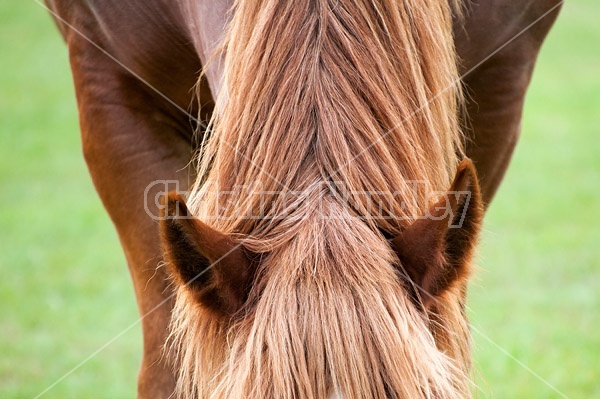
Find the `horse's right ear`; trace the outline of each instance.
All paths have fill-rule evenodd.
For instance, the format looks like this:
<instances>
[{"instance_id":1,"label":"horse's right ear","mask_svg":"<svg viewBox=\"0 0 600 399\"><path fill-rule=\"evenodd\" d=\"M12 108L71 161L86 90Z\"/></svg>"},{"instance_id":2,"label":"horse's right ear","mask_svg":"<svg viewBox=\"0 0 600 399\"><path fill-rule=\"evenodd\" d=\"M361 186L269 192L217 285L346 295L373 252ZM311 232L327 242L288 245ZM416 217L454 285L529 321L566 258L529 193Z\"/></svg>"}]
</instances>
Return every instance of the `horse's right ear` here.
<instances>
[{"instance_id":1,"label":"horse's right ear","mask_svg":"<svg viewBox=\"0 0 600 399\"><path fill-rule=\"evenodd\" d=\"M431 303L452 285L461 280L466 280L470 272L470 261L481 227L483 215L483 208L479 185L474 165L470 160L466 159L459 164L455 178L450 188L436 203L431 206L427 214L417 220L398 236L392 239L391 243L402 265L401 273L406 274L419 290L418 294L426 306Z\"/></svg>"},{"instance_id":2,"label":"horse's right ear","mask_svg":"<svg viewBox=\"0 0 600 399\"><path fill-rule=\"evenodd\" d=\"M160 217L160 231L163 250L170 274L178 286L184 286L201 305L220 315L231 315L241 308L247 297L254 274L255 265L245 248L226 235L205 224L190 213L183 199L179 194L171 192L164 197Z\"/></svg>"}]
</instances>

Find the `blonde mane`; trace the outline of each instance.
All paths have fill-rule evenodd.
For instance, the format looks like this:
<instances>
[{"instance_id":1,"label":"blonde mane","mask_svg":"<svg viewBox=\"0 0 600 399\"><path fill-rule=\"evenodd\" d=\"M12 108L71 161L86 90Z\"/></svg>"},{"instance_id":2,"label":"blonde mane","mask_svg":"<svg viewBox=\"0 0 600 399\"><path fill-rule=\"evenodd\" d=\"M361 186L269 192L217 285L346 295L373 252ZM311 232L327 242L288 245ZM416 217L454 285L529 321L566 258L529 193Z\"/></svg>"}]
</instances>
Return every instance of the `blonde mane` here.
<instances>
[{"instance_id":1,"label":"blonde mane","mask_svg":"<svg viewBox=\"0 0 600 399\"><path fill-rule=\"evenodd\" d=\"M216 229L239 238L243 245L261 256L258 272L244 308L230 319L215 318L195 302L187 291L179 288L172 323L171 344L179 360L179 396L183 398L325 398L334 394L347 398L462 398L470 396L468 329L458 301L465 295L459 287L443 294L433 313L418 311L393 266L399 262L382 232L395 236L426 210L430 193L448 189L463 148L457 120L459 89L451 26L451 6L436 0L318 0L312 1L236 0L224 46L225 60L223 88L211 125L211 135L203 149L199 164L199 180L190 195L190 210Z\"/></svg>"}]
</instances>

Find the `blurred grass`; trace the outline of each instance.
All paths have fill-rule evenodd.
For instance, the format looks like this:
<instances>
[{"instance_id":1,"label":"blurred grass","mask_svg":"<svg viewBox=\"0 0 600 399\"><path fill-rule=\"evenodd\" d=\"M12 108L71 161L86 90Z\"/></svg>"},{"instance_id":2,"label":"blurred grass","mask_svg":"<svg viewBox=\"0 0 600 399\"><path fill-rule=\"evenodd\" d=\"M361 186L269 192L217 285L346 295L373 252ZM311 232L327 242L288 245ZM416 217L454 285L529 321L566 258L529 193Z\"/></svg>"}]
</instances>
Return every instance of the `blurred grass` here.
<instances>
[{"instance_id":1,"label":"blurred grass","mask_svg":"<svg viewBox=\"0 0 600 399\"><path fill-rule=\"evenodd\" d=\"M511 166L486 219L486 231L480 253L480 272L472 285L469 303L472 323L475 327L569 398L600 398L600 248L598 244L600 219L600 26L595 22L600 14L600 4L595 0L583 0L578 2L567 2L542 51L527 99L522 134ZM480 334L474 332L475 365L479 371L480 397L513 398L558 398L562 397L491 344Z\"/></svg>"},{"instance_id":2,"label":"blurred grass","mask_svg":"<svg viewBox=\"0 0 600 399\"><path fill-rule=\"evenodd\" d=\"M127 268L114 230L93 188L81 154L76 110L66 48L46 11L33 1L0 2L0 194L0 384L0 398L32 398L137 319L135 301ZM135 397L136 377L141 351L141 335L138 328L127 333L46 394L45 398L110 398Z\"/></svg>"},{"instance_id":3,"label":"blurred grass","mask_svg":"<svg viewBox=\"0 0 600 399\"><path fill-rule=\"evenodd\" d=\"M486 219L486 231L480 253L480 269L472 285L469 304L473 331L478 396L484 398L557 398L562 397L491 343L487 337L570 398L600 398L600 250L598 242L600 221L600 28L597 22L600 11L598 0L568 1L541 54L528 99L521 138L512 165ZM66 49L46 12L34 1L0 3L0 202L0 398L32 398L134 322L137 316L132 287L117 237L92 187L80 150L76 111ZM135 396L135 380L141 352L140 327L134 327L45 394L43 398L126 398Z\"/></svg>"}]
</instances>

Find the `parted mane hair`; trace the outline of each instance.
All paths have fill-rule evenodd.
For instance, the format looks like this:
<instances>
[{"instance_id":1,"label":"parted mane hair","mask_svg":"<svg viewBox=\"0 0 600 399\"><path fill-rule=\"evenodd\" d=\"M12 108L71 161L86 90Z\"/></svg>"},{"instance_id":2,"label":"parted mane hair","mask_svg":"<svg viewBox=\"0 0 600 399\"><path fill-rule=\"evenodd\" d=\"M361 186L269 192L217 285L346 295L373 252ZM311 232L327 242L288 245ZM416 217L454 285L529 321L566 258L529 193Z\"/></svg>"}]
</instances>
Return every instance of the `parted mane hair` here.
<instances>
[{"instance_id":1,"label":"parted mane hair","mask_svg":"<svg viewBox=\"0 0 600 399\"><path fill-rule=\"evenodd\" d=\"M200 303L192 285L176 284L177 294L169 343L178 360L178 396L184 398L456 398L469 397L469 333L462 306L466 276L435 297L435 303L424 308L417 303L401 273L402 261L388 239L399 235L429 209L431 193L448 190L463 154L462 139L457 120L460 92L452 34L451 5L439 0L236 0L224 43L224 78L209 134L198 160L199 178L188 199L189 211L216 231L225 234L252 254L254 272L241 307L223 317ZM251 187L262 195L255 195L239 187ZM373 217L375 202L379 217ZM395 193L391 202L387 193Z\"/></svg>"}]
</instances>

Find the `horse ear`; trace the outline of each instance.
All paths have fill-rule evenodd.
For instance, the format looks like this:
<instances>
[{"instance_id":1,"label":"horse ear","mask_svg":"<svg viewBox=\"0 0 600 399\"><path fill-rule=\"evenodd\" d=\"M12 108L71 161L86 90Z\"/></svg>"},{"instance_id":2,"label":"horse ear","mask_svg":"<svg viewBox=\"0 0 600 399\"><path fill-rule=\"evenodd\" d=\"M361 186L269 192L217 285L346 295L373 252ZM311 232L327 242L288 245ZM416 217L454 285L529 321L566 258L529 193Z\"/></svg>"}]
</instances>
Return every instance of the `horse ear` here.
<instances>
[{"instance_id":1,"label":"horse ear","mask_svg":"<svg viewBox=\"0 0 600 399\"><path fill-rule=\"evenodd\" d=\"M212 228L193 216L189 211L180 195L172 192L163 198L163 206L161 210L160 227L162 245L169 272L176 284L187 288L200 304L220 315L226 314L231 315L241 308L247 297L253 277L254 264L246 249L226 235Z\"/></svg>"},{"instance_id":2,"label":"horse ear","mask_svg":"<svg viewBox=\"0 0 600 399\"><path fill-rule=\"evenodd\" d=\"M470 261L480 229L483 216L483 209L479 185L474 166L467 158L460 163L454 180L448 191L432 206L424 217L418 219L398 236L392 240L392 246L400 260L405 272L415 285L425 306L429 305L434 298L440 295L457 281L466 279L470 271Z\"/></svg>"}]
</instances>

